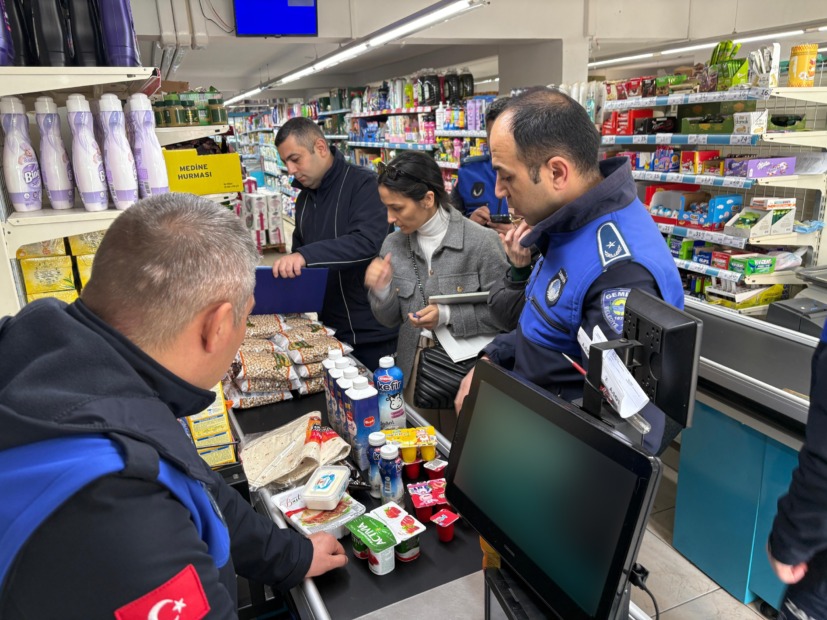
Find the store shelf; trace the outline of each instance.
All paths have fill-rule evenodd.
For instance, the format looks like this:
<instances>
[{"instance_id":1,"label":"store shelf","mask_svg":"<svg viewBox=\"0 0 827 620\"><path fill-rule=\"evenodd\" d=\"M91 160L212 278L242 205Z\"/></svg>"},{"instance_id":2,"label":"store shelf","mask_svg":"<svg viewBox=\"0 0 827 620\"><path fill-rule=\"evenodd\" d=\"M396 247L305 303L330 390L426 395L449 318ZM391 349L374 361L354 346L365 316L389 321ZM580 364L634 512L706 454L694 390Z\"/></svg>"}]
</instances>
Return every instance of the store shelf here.
<instances>
[{"instance_id":1,"label":"store shelf","mask_svg":"<svg viewBox=\"0 0 827 620\"><path fill-rule=\"evenodd\" d=\"M226 193L222 194L218 194L204 195L203 197L216 202L221 203L228 202L237 198L239 194L235 193Z\"/></svg>"},{"instance_id":2,"label":"store shelf","mask_svg":"<svg viewBox=\"0 0 827 620\"><path fill-rule=\"evenodd\" d=\"M717 277L727 281L738 282L742 279L742 274L705 265L692 261L682 259L674 258L674 262L678 268L706 275L713 277Z\"/></svg>"},{"instance_id":3,"label":"store shelf","mask_svg":"<svg viewBox=\"0 0 827 620\"><path fill-rule=\"evenodd\" d=\"M781 87L772 89L771 95L775 97L783 98L822 104L827 104L827 87L812 87L806 88L784 87Z\"/></svg>"},{"instance_id":4,"label":"store shelf","mask_svg":"<svg viewBox=\"0 0 827 620\"><path fill-rule=\"evenodd\" d=\"M355 113L350 114L351 118L368 118L380 116L397 115L411 114L428 113L435 109L429 106L425 106L423 107L392 109L386 109L379 111L375 111Z\"/></svg>"},{"instance_id":5,"label":"store shelf","mask_svg":"<svg viewBox=\"0 0 827 620\"><path fill-rule=\"evenodd\" d=\"M155 68L148 67L0 67L0 96L23 95L30 93L51 94L55 91L71 91L52 94L59 106L65 103L66 96L71 93L79 93L96 98L105 92L110 92L123 96L139 92L151 95L161 84Z\"/></svg>"},{"instance_id":6,"label":"store shelf","mask_svg":"<svg viewBox=\"0 0 827 620\"><path fill-rule=\"evenodd\" d=\"M668 224L657 223L659 230L663 233L687 238L700 240L736 248L742 249L748 244L748 239L741 237L726 235L720 232L696 229Z\"/></svg>"},{"instance_id":7,"label":"store shelf","mask_svg":"<svg viewBox=\"0 0 827 620\"><path fill-rule=\"evenodd\" d=\"M784 187L796 189L810 189L825 192L825 176L818 174L812 174L810 175L793 175L755 179L755 185L766 187Z\"/></svg>"},{"instance_id":8,"label":"store shelf","mask_svg":"<svg viewBox=\"0 0 827 620\"><path fill-rule=\"evenodd\" d=\"M261 158L257 155L251 154L245 154L241 156L241 159L245 161L250 160L258 160Z\"/></svg>"},{"instance_id":9,"label":"store shelf","mask_svg":"<svg viewBox=\"0 0 827 620\"><path fill-rule=\"evenodd\" d=\"M340 114L346 114L352 111L348 108L344 108L342 109L327 111L319 112L317 116L319 118Z\"/></svg>"},{"instance_id":10,"label":"store shelf","mask_svg":"<svg viewBox=\"0 0 827 620\"><path fill-rule=\"evenodd\" d=\"M729 101L756 100L766 100L772 94L779 90L809 90L807 89L786 89L751 88L726 91L703 93L673 94L673 95L605 101L605 111L618 110L625 110L656 107L662 106Z\"/></svg>"},{"instance_id":11,"label":"store shelf","mask_svg":"<svg viewBox=\"0 0 827 620\"><path fill-rule=\"evenodd\" d=\"M431 144L405 143L384 143L383 148L389 149L404 150L431 151L435 149L435 145Z\"/></svg>"},{"instance_id":12,"label":"store shelf","mask_svg":"<svg viewBox=\"0 0 827 620\"><path fill-rule=\"evenodd\" d=\"M294 188L280 187L279 192L294 199L297 198L301 191Z\"/></svg>"},{"instance_id":13,"label":"store shelf","mask_svg":"<svg viewBox=\"0 0 827 620\"><path fill-rule=\"evenodd\" d=\"M266 128L262 128L244 131L245 132L239 132L238 136L239 135L256 134L262 132L271 132L275 129L272 127L268 127Z\"/></svg>"},{"instance_id":14,"label":"store shelf","mask_svg":"<svg viewBox=\"0 0 827 620\"><path fill-rule=\"evenodd\" d=\"M670 134L662 133L651 135L603 135L601 142L603 146L614 145L700 145L738 145L745 146L756 145L761 139L761 135L733 134ZM808 132L815 134L824 134L827 138L827 132ZM802 134L806 132L786 132Z\"/></svg>"},{"instance_id":15,"label":"store shelf","mask_svg":"<svg viewBox=\"0 0 827 620\"><path fill-rule=\"evenodd\" d=\"M23 245L63 237L87 233L107 228L123 211L112 209L108 209L103 211L91 212L81 208L63 210L45 209L27 212L12 212L6 221L0 224L9 253L12 257L18 248Z\"/></svg>"},{"instance_id":16,"label":"store shelf","mask_svg":"<svg viewBox=\"0 0 827 620\"><path fill-rule=\"evenodd\" d=\"M218 135L226 133L229 129L229 125L210 125L208 126L176 127L168 127L156 128L156 135L161 146L165 146Z\"/></svg>"},{"instance_id":17,"label":"store shelf","mask_svg":"<svg viewBox=\"0 0 827 620\"><path fill-rule=\"evenodd\" d=\"M329 140L348 140L349 136L346 134L335 134L333 135L325 135L325 138Z\"/></svg>"},{"instance_id":18,"label":"store shelf","mask_svg":"<svg viewBox=\"0 0 827 620\"><path fill-rule=\"evenodd\" d=\"M636 170L631 172L634 179L641 181L680 183L695 184L704 186L737 188L744 189L750 189L757 181L741 177L718 177L710 175L698 175L675 173L668 173Z\"/></svg>"},{"instance_id":19,"label":"store shelf","mask_svg":"<svg viewBox=\"0 0 827 620\"><path fill-rule=\"evenodd\" d=\"M353 141L349 141L346 143L350 146L362 148L372 148L379 149L384 148L385 144L384 142L373 142Z\"/></svg>"},{"instance_id":20,"label":"store shelf","mask_svg":"<svg viewBox=\"0 0 827 620\"><path fill-rule=\"evenodd\" d=\"M776 284L797 284L802 285L805 283L792 271L783 271L769 274L755 275L745 276L743 280L745 284L754 285L764 285L766 286Z\"/></svg>"},{"instance_id":21,"label":"store shelf","mask_svg":"<svg viewBox=\"0 0 827 620\"><path fill-rule=\"evenodd\" d=\"M786 235L772 235L761 237L753 237L748 240L749 245L763 246L767 247L794 246L799 247L804 246L817 247L819 240L819 233L809 233L805 234L799 233L791 233Z\"/></svg>"},{"instance_id":22,"label":"store shelf","mask_svg":"<svg viewBox=\"0 0 827 620\"><path fill-rule=\"evenodd\" d=\"M456 162L452 162L436 161L437 165L441 168L450 169L455 169L455 170L460 168L460 164Z\"/></svg>"},{"instance_id":23,"label":"store shelf","mask_svg":"<svg viewBox=\"0 0 827 620\"><path fill-rule=\"evenodd\" d=\"M460 137L483 138L487 137L486 131L482 130L437 130L434 135L437 137Z\"/></svg>"},{"instance_id":24,"label":"store shelf","mask_svg":"<svg viewBox=\"0 0 827 620\"><path fill-rule=\"evenodd\" d=\"M763 135L763 141L772 144L781 144L797 146L821 148L827 148L827 130L819 131L802 131L780 132L769 132Z\"/></svg>"},{"instance_id":25,"label":"store shelf","mask_svg":"<svg viewBox=\"0 0 827 620\"><path fill-rule=\"evenodd\" d=\"M262 170L265 175L274 177L279 178L282 176L284 176L280 173L274 173L266 170Z\"/></svg>"}]
</instances>

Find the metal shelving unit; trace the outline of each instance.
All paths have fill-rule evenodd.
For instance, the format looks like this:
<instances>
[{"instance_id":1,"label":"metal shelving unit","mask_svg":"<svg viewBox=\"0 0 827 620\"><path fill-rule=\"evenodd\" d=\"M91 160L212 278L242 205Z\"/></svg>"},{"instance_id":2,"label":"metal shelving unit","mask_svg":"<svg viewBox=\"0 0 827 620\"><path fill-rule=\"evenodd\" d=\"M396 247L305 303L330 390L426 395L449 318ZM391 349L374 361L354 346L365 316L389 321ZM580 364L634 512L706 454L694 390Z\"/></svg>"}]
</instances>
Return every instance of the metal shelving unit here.
<instances>
[{"instance_id":1,"label":"metal shelving unit","mask_svg":"<svg viewBox=\"0 0 827 620\"><path fill-rule=\"evenodd\" d=\"M753 146L758 144L762 137L761 135L739 134L676 134L660 133L658 134L634 135L604 135L601 139L602 146L621 145L684 145ZM804 133L802 132L783 132L787 133Z\"/></svg>"},{"instance_id":2,"label":"metal shelving unit","mask_svg":"<svg viewBox=\"0 0 827 620\"><path fill-rule=\"evenodd\" d=\"M392 115L400 115L411 114L428 113L435 110L435 108L428 106L419 106L421 107L409 108L386 109L379 111L374 111L355 113L350 114L351 118L367 118Z\"/></svg>"},{"instance_id":3,"label":"metal shelving unit","mask_svg":"<svg viewBox=\"0 0 827 620\"><path fill-rule=\"evenodd\" d=\"M482 138L487 138L487 134L485 130L437 130L434 135L437 137L448 137L452 138L459 137Z\"/></svg>"},{"instance_id":4,"label":"metal shelving unit","mask_svg":"<svg viewBox=\"0 0 827 620\"><path fill-rule=\"evenodd\" d=\"M155 131L161 146L165 146L169 145L223 134L229 131L229 125L223 125L194 126L186 127L168 127L156 128Z\"/></svg>"}]
</instances>

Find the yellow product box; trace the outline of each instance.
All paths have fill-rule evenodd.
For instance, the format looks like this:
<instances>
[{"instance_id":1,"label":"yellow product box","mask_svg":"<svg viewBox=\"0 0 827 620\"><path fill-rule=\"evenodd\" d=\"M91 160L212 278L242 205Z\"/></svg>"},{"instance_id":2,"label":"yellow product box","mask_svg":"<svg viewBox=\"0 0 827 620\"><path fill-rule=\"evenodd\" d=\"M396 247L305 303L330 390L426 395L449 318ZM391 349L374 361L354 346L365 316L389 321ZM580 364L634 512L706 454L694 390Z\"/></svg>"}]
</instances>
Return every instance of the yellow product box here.
<instances>
[{"instance_id":1,"label":"yellow product box","mask_svg":"<svg viewBox=\"0 0 827 620\"><path fill-rule=\"evenodd\" d=\"M223 446L224 447L197 449L201 457L210 467L214 469L224 465L236 463L237 461L235 449L233 445Z\"/></svg>"},{"instance_id":2,"label":"yellow product box","mask_svg":"<svg viewBox=\"0 0 827 620\"><path fill-rule=\"evenodd\" d=\"M64 238L53 239L24 245L19 247L16 252L16 259L50 256L61 256L66 255L66 248Z\"/></svg>"},{"instance_id":3,"label":"yellow product box","mask_svg":"<svg viewBox=\"0 0 827 620\"><path fill-rule=\"evenodd\" d=\"M216 395L213 403L200 413L187 417L187 421L193 441L198 445L199 440L214 437L225 433L232 437L232 434L224 400L221 384L219 383L212 390Z\"/></svg>"},{"instance_id":4,"label":"yellow product box","mask_svg":"<svg viewBox=\"0 0 827 620\"><path fill-rule=\"evenodd\" d=\"M240 159L238 153L210 155L198 155L196 149L184 149L182 150L165 150L164 154L169 182L170 191L191 193L199 195L232 193L242 191L242 183Z\"/></svg>"},{"instance_id":5,"label":"yellow product box","mask_svg":"<svg viewBox=\"0 0 827 620\"><path fill-rule=\"evenodd\" d=\"M95 254L88 254L86 255L80 255L75 257L80 283L82 288L85 287L91 276L92 270L92 266Z\"/></svg>"},{"instance_id":6,"label":"yellow product box","mask_svg":"<svg viewBox=\"0 0 827 620\"><path fill-rule=\"evenodd\" d=\"M75 289L75 283L73 275L71 258L67 256L56 256L54 257L41 257L22 259L20 263L27 295L56 291Z\"/></svg>"},{"instance_id":7,"label":"yellow product box","mask_svg":"<svg viewBox=\"0 0 827 620\"><path fill-rule=\"evenodd\" d=\"M97 250L104 236L105 231L96 231L68 237L71 253L76 256L81 255L94 254Z\"/></svg>"},{"instance_id":8,"label":"yellow product box","mask_svg":"<svg viewBox=\"0 0 827 620\"><path fill-rule=\"evenodd\" d=\"M766 287L746 287L738 286L735 291L730 291L708 286L704 290L706 301L711 304L720 305L735 310L741 310L766 305L784 298L785 290L783 285L777 284Z\"/></svg>"},{"instance_id":9,"label":"yellow product box","mask_svg":"<svg viewBox=\"0 0 827 620\"><path fill-rule=\"evenodd\" d=\"M70 304L78 298L78 292L74 289L69 289L71 290L56 291L41 293L27 295L27 301L31 302L38 299L49 298L55 298Z\"/></svg>"}]
</instances>

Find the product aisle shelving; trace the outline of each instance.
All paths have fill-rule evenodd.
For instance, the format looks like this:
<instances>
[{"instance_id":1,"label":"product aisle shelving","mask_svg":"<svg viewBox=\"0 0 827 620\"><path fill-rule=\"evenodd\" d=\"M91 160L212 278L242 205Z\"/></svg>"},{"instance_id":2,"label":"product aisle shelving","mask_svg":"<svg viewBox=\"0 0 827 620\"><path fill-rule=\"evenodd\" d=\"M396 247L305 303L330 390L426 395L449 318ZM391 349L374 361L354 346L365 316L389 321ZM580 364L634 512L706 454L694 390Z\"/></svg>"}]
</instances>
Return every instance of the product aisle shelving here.
<instances>
[{"instance_id":1,"label":"product aisle shelving","mask_svg":"<svg viewBox=\"0 0 827 620\"><path fill-rule=\"evenodd\" d=\"M421 107L389 109L385 109L380 111L373 111L354 113L349 114L351 118L368 118L395 115L429 113L436 110L436 108L429 106L419 106Z\"/></svg>"},{"instance_id":2,"label":"product aisle shelving","mask_svg":"<svg viewBox=\"0 0 827 620\"><path fill-rule=\"evenodd\" d=\"M80 93L90 97L98 97L105 92L112 92L121 96L141 92L149 95L154 93L160 85L160 79L157 75L157 70L150 67L0 67L0 97L58 92L52 95L59 104L65 103L65 98L71 93Z\"/></svg>"},{"instance_id":3,"label":"product aisle shelving","mask_svg":"<svg viewBox=\"0 0 827 620\"><path fill-rule=\"evenodd\" d=\"M411 143L401 143L373 142L348 141L347 144L353 147L368 148L405 150L430 151L434 150L435 145L431 144Z\"/></svg>"},{"instance_id":4,"label":"product aisle shelving","mask_svg":"<svg viewBox=\"0 0 827 620\"><path fill-rule=\"evenodd\" d=\"M336 110L319 112L317 116L319 118L321 118L338 114L348 114L352 111L348 108L343 108Z\"/></svg>"},{"instance_id":5,"label":"product aisle shelving","mask_svg":"<svg viewBox=\"0 0 827 620\"><path fill-rule=\"evenodd\" d=\"M460 163L456 162L436 161L437 165L441 168L456 170L460 169Z\"/></svg>"},{"instance_id":6,"label":"product aisle shelving","mask_svg":"<svg viewBox=\"0 0 827 620\"><path fill-rule=\"evenodd\" d=\"M159 142L162 147L168 145L220 135L229 131L229 125L208 125L206 126L176 127L162 127L156 129L156 134Z\"/></svg>"},{"instance_id":7,"label":"product aisle shelving","mask_svg":"<svg viewBox=\"0 0 827 620\"><path fill-rule=\"evenodd\" d=\"M462 137L479 138L487 138L487 134L485 130L436 130L434 134L437 137L462 138Z\"/></svg>"},{"instance_id":8,"label":"product aisle shelving","mask_svg":"<svg viewBox=\"0 0 827 620\"><path fill-rule=\"evenodd\" d=\"M808 189L821 190L825 181L823 175L792 175L754 179L742 177L734 177L657 172L634 170L631 175L637 180L644 181L695 184L703 186L739 189L751 189L756 186L771 187L784 187L796 189Z\"/></svg>"},{"instance_id":9,"label":"product aisle shelving","mask_svg":"<svg viewBox=\"0 0 827 620\"><path fill-rule=\"evenodd\" d=\"M663 234L667 234L704 241L735 248L742 249L748 245L772 247L793 246L799 247L804 246L815 247L820 239L818 233L793 233L786 235L774 235L748 238L731 236L718 231L709 231L662 223L658 223L658 228Z\"/></svg>"},{"instance_id":10,"label":"product aisle shelving","mask_svg":"<svg viewBox=\"0 0 827 620\"><path fill-rule=\"evenodd\" d=\"M601 142L602 146L621 145L677 145L746 146L753 146L758 144L763 136L744 134L676 134L660 133L658 134L636 135L602 135ZM787 132L791 133L805 133L803 132Z\"/></svg>"}]
</instances>

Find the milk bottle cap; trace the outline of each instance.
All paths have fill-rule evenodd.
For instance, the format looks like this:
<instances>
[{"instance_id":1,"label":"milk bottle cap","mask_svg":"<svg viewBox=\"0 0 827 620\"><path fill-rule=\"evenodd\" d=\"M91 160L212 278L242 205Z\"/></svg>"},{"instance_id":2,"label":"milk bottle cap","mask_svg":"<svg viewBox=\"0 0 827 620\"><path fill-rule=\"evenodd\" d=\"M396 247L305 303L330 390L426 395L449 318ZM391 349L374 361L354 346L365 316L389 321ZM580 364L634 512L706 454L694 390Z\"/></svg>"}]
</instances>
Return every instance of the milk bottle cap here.
<instances>
[{"instance_id":1,"label":"milk bottle cap","mask_svg":"<svg viewBox=\"0 0 827 620\"><path fill-rule=\"evenodd\" d=\"M328 351L328 355L327 359L335 361L341 359L342 359L342 351L338 349L331 349Z\"/></svg>"},{"instance_id":2,"label":"milk bottle cap","mask_svg":"<svg viewBox=\"0 0 827 620\"><path fill-rule=\"evenodd\" d=\"M45 96L41 96L37 98L34 106L37 114L53 114L57 113L57 105L51 97Z\"/></svg>"},{"instance_id":3,"label":"milk bottle cap","mask_svg":"<svg viewBox=\"0 0 827 620\"><path fill-rule=\"evenodd\" d=\"M353 390L360 390L364 389L368 387L368 378L361 376L359 376L353 379Z\"/></svg>"},{"instance_id":4,"label":"milk bottle cap","mask_svg":"<svg viewBox=\"0 0 827 620\"><path fill-rule=\"evenodd\" d=\"M386 443L387 439L384 433L380 432L374 432L369 434L368 438L370 446L382 446Z\"/></svg>"},{"instance_id":5,"label":"milk bottle cap","mask_svg":"<svg viewBox=\"0 0 827 620\"><path fill-rule=\"evenodd\" d=\"M343 374L344 379L351 380L355 380L359 375L359 371L355 366L350 366L344 369Z\"/></svg>"},{"instance_id":6,"label":"milk bottle cap","mask_svg":"<svg viewBox=\"0 0 827 620\"><path fill-rule=\"evenodd\" d=\"M352 365L351 360L348 358L341 358L343 359L336 360L335 363L335 368L344 370Z\"/></svg>"},{"instance_id":7,"label":"milk bottle cap","mask_svg":"<svg viewBox=\"0 0 827 620\"><path fill-rule=\"evenodd\" d=\"M390 368L394 366L395 362L394 358L390 356L385 356L379 359L379 366L382 368Z\"/></svg>"},{"instance_id":8,"label":"milk bottle cap","mask_svg":"<svg viewBox=\"0 0 827 620\"><path fill-rule=\"evenodd\" d=\"M399 453L398 447L393 444L386 444L381 447L380 451L380 455L382 459L392 460L398 457Z\"/></svg>"}]
</instances>

